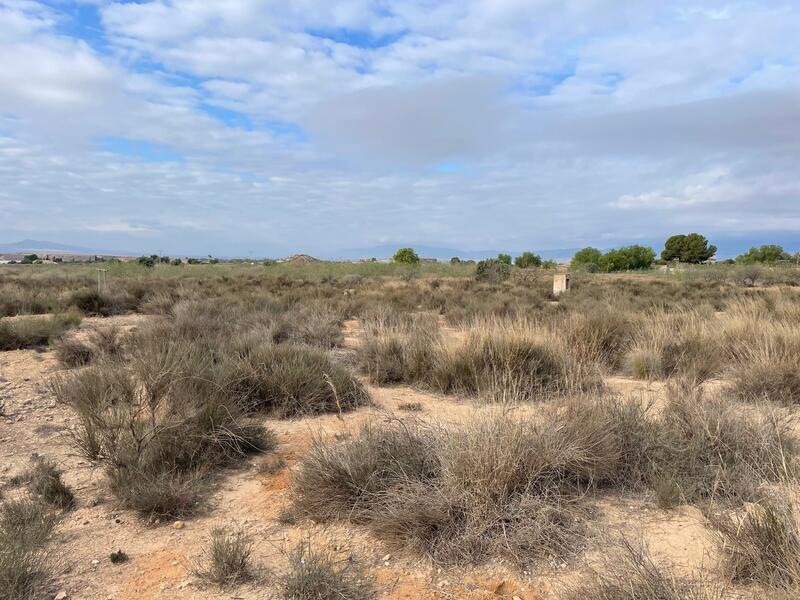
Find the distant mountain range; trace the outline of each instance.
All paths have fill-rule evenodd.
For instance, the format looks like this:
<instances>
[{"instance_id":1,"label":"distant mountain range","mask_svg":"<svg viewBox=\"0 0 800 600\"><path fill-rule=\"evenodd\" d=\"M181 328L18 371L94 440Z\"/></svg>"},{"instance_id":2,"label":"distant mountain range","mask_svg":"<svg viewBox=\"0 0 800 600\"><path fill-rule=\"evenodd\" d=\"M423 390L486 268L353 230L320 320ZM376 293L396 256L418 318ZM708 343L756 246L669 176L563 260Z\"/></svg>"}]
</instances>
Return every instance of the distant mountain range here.
<instances>
[{"instance_id":1,"label":"distant mountain range","mask_svg":"<svg viewBox=\"0 0 800 600\"><path fill-rule=\"evenodd\" d=\"M18 242L6 243L0 243L0 253L38 253L47 252L51 253L58 252L73 254L104 255L115 254L96 249L57 243L57 242L26 239Z\"/></svg>"}]
</instances>

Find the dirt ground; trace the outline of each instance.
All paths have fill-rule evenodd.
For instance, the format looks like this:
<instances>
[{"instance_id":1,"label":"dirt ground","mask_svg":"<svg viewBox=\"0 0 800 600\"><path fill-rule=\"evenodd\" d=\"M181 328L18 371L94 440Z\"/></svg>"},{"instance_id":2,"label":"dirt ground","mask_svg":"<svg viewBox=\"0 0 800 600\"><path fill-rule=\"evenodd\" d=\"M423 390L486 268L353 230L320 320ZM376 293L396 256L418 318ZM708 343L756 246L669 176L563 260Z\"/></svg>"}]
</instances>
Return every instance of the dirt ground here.
<instances>
[{"instance_id":1,"label":"dirt ground","mask_svg":"<svg viewBox=\"0 0 800 600\"><path fill-rule=\"evenodd\" d=\"M381 597L401 599L480 599L501 598L531 600L559 598L559 585L585 573L586 564L597 564L606 546L604 540L624 532L630 539L644 538L656 559L669 559L680 574L704 573L713 578L718 567L701 511L689 506L666 512L639 495L607 494L596 499L595 530L586 553L574 562L540 566L537 572L527 573L498 561L474 569L442 569L414 556L398 556L386 549L379 540L358 529L342 526L321 527L302 521L290 526L279 525L275 517L288 503L292 469L313 436L352 432L362 423L399 413L398 405L409 402L422 403L421 418L456 421L488 408L468 402L425 394L409 388L370 388L375 405L341 417L327 416L288 421L269 420L266 424L278 434L278 453L286 460L286 467L271 475L260 474L258 463L274 458L259 456L220 475L203 513L179 524L148 524L131 511L121 510L104 490L102 473L80 456L70 443L69 430L76 420L68 408L56 404L46 389L46 381L60 368L51 351L24 350L0 353L0 400L6 406L0 419L0 487L25 468L32 453L37 452L55 460L64 471L64 479L76 492L77 506L58 527L51 546L57 566L53 596L93 600L238 598L243 600L274 597L276 590L270 570L284 568L289 550L300 540L334 547L344 554L358 555L377 579ZM253 584L225 590L204 586L193 572L214 526L235 522L251 534L256 543L254 555L263 567L263 576ZM664 384L642 382L616 377L607 382L613 392L656 400L663 396ZM84 320L80 331L116 325L129 330L146 317L124 316ZM346 344L357 343L358 325L349 321L345 328ZM113 565L108 555L122 549L131 560ZM537 410L534 405L519 410Z\"/></svg>"}]
</instances>

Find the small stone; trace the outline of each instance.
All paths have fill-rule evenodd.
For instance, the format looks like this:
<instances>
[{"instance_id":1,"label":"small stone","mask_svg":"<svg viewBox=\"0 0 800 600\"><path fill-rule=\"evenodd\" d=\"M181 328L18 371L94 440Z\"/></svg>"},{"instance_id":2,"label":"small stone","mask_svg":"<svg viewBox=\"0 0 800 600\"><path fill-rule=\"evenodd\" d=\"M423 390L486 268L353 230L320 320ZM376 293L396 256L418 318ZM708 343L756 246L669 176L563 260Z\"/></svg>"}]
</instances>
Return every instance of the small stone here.
<instances>
[{"instance_id":1,"label":"small stone","mask_svg":"<svg viewBox=\"0 0 800 600\"><path fill-rule=\"evenodd\" d=\"M384 562L386 562L390 560L391 558L391 554L386 554L381 560Z\"/></svg>"},{"instance_id":2,"label":"small stone","mask_svg":"<svg viewBox=\"0 0 800 600\"><path fill-rule=\"evenodd\" d=\"M449 583L447 580L442 580L438 582L438 587L442 588L450 584Z\"/></svg>"},{"instance_id":3,"label":"small stone","mask_svg":"<svg viewBox=\"0 0 800 600\"><path fill-rule=\"evenodd\" d=\"M173 529L180 530L184 528L186 524L182 521L175 521L172 526Z\"/></svg>"},{"instance_id":4,"label":"small stone","mask_svg":"<svg viewBox=\"0 0 800 600\"><path fill-rule=\"evenodd\" d=\"M98 566L100 563L100 561L96 559L94 559L91 561L91 565L94 567Z\"/></svg>"},{"instance_id":5,"label":"small stone","mask_svg":"<svg viewBox=\"0 0 800 600\"><path fill-rule=\"evenodd\" d=\"M54 596L54 600L66 600L68 599L68 595L66 591L65 590L61 590Z\"/></svg>"},{"instance_id":6,"label":"small stone","mask_svg":"<svg viewBox=\"0 0 800 600\"><path fill-rule=\"evenodd\" d=\"M517 595L513 596L512 600L524 600L519 596L515 596Z\"/></svg>"}]
</instances>

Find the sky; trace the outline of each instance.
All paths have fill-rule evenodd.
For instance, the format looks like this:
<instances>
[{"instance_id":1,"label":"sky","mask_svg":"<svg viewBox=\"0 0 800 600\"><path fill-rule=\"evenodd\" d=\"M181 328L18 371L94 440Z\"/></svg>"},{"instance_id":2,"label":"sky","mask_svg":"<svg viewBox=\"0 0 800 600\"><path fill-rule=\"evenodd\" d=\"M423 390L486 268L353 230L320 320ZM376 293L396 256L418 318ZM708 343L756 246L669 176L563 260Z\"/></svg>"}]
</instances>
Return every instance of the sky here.
<instances>
[{"instance_id":1,"label":"sky","mask_svg":"<svg viewBox=\"0 0 800 600\"><path fill-rule=\"evenodd\" d=\"M415 244L453 248L548 249L658 242L675 233L701 232L718 244L780 241L800 250L800 2L794 0L707 1L625 0L48 0L0 0L0 242L28 238L135 252L235 256L281 256L297 252L334 256L354 248Z\"/></svg>"}]
</instances>

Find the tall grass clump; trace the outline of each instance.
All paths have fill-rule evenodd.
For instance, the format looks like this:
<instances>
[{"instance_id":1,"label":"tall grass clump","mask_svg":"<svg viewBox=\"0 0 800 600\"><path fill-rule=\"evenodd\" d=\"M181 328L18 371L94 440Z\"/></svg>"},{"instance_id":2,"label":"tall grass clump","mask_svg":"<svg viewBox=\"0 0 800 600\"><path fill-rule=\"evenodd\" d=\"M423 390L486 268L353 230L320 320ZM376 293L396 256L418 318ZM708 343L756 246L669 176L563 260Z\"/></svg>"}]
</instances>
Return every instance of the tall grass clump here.
<instances>
[{"instance_id":1,"label":"tall grass clump","mask_svg":"<svg viewBox=\"0 0 800 600\"><path fill-rule=\"evenodd\" d=\"M622 359L622 364L627 374L640 379L675 378L689 378L699 382L718 376L722 368L722 354L716 329L711 318L696 311L682 311L673 313L654 312L646 315L639 320L629 349Z\"/></svg>"},{"instance_id":2,"label":"tall grass clump","mask_svg":"<svg viewBox=\"0 0 800 600\"><path fill-rule=\"evenodd\" d=\"M198 568L197 573L200 577L219 586L234 585L248 581L254 577L252 564L253 544L251 538L241 529L234 526L214 527L211 533L209 547L204 557L204 564Z\"/></svg>"},{"instance_id":3,"label":"tall grass clump","mask_svg":"<svg viewBox=\"0 0 800 600\"><path fill-rule=\"evenodd\" d=\"M752 311L752 305L750 313L746 312L733 319L724 332L725 344L729 361L729 389L735 397L747 402L772 401L787 405L800 404L800 328L794 314L787 321L776 315L765 315Z\"/></svg>"},{"instance_id":4,"label":"tall grass clump","mask_svg":"<svg viewBox=\"0 0 800 600\"><path fill-rule=\"evenodd\" d=\"M794 511L790 505L782 506L768 501L761 504L752 504L741 517L732 517L725 515L715 515L711 522L715 528L715 536L722 553L726 570L732 581L747 584L763 584L771 587L796 590L800 584L800 532Z\"/></svg>"},{"instance_id":5,"label":"tall grass clump","mask_svg":"<svg viewBox=\"0 0 800 600\"><path fill-rule=\"evenodd\" d=\"M78 325L81 320L80 314L72 313L65 313L49 316L20 317L12 319L0 319L0 351L16 350L21 349L42 347L54 341L66 331Z\"/></svg>"},{"instance_id":6,"label":"tall grass clump","mask_svg":"<svg viewBox=\"0 0 800 600\"><path fill-rule=\"evenodd\" d=\"M52 576L50 560L45 548L56 522L56 518L50 510L42 503L27 499L6 502L0 506L0 593L9 600L34 600L47 597Z\"/></svg>"},{"instance_id":7,"label":"tall grass clump","mask_svg":"<svg viewBox=\"0 0 800 600\"><path fill-rule=\"evenodd\" d=\"M679 494L683 503L715 498L741 502L754 500L762 496L761 484L765 482L778 482L790 480L796 472L798 445L791 418L766 410L743 411L741 407L717 397L705 397L702 390L687 383L671 385L668 400L656 422L658 437L650 454L654 460L651 486L668 494Z\"/></svg>"},{"instance_id":8,"label":"tall grass clump","mask_svg":"<svg viewBox=\"0 0 800 600\"><path fill-rule=\"evenodd\" d=\"M373 383L382 385L404 383L408 384L423 383L429 380L440 342L439 328L433 315L414 315L407 319L392 317L384 313L365 318L365 334L358 352L358 367Z\"/></svg>"},{"instance_id":9,"label":"tall grass clump","mask_svg":"<svg viewBox=\"0 0 800 600\"><path fill-rule=\"evenodd\" d=\"M242 356L233 358L229 368L230 388L250 410L263 411L280 418L350 411L369 402L369 395L361 383L341 365L334 363L329 354L322 350L289 344L259 346Z\"/></svg>"},{"instance_id":10,"label":"tall grass clump","mask_svg":"<svg viewBox=\"0 0 800 600\"><path fill-rule=\"evenodd\" d=\"M475 396L494 401L507 401L511 399L527 401L572 393L598 390L603 386L596 364L581 361L568 350L565 340L546 330L542 330L525 321L514 319L478 323L464 333L461 338L442 345L436 358L430 378L430 386L439 393Z\"/></svg>"},{"instance_id":11,"label":"tall grass clump","mask_svg":"<svg viewBox=\"0 0 800 600\"><path fill-rule=\"evenodd\" d=\"M583 543L586 509L579 501L586 489L628 477L629 462L639 459L629 443L633 436L615 402L596 404L578 403L553 412L541 423L496 411L489 416L483 414L458 427L428 426L412 421L394 421L366 426L357 437L334 444L318 439L302 462L294 480L293 495L297 512L321 521L344 519L365 525L390 546L415 551L443 564L479 563L498 553L524 565L553 556L561 559L571 556Z\"/></svg>"},{"instance_id":12,"label":"tall grass clump","mask_svg":"<svg viewBox=\"0 0 800 600\"><path fill-rule=\"evenodd\" d=\"M38 455L32 455L30 468L23 474L22 478L26 483L29 490L33 495L49 505L65 510L71 510L75 504L74 492L61 480L61 472L53 461Z\"/></svg>"},{"instance_id":13,"label":"tall grass clump","mask_svg":"<svg viewBox=\"0 0 800 600\"><path fill-rule=\"evenodd\" d=\"M680 577L673 573L669 565L656 563L645 544L635 544L625 538L615 544L616 552L606 557L602 569L592 570L591 576L575 584L565 586L561 597L567 600L719 600L723 598L719 590L685 578Z\"/></svg>"},{"instance_id":14,"label":"tall grass clump","mask_svg":"<svg viewBox=\"0 0 800 600\"><path fill-rule=\"evenodd\" d=\"M74 434L78 446L89 458L103 463L111 491L127 506L154 517L179 516L193 510L204 489L208 474L215 468L249 452L271 450L275 442L271 433L259 426L244 423L243 410L206 377L211 360L180 344L173 346L166 340L160 353L150 354L149 361L136 352L129 364L110 361L94 364L74 375L55 378L51 385L56 398L76 411L80 420Z\"/></svg>"},{"instance_id":15,"label":"tall grass clump","mask_svg":"<svg viewBox=\"0 0 800 600\"><path fill-rule=\"evenodd\" d=\"M330 550L313 547L309 542L301 542L291 554L288 572L282 577L281 588L281 597L285 600L371 600L377 596L374 580L365 570L360 562L350 557L339 558Z\"/></svg>"}]
</instances>

